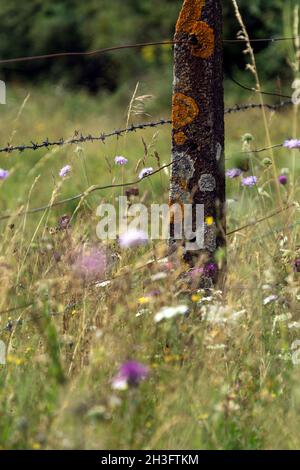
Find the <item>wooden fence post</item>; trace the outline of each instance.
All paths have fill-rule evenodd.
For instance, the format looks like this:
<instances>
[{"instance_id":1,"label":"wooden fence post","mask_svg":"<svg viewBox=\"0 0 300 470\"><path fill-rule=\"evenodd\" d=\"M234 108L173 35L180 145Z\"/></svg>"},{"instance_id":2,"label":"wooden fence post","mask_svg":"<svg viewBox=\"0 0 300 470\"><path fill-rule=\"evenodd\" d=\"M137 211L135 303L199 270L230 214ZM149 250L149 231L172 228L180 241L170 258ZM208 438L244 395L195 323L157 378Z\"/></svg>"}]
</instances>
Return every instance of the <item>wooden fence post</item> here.
<instances>
[{"instance_id":1,"label":"wooden fence post","mask_svg":"<svg viewBox=\"0 0 300 470\"><path fill-rule=\"evenodd\" d=\"M215 281L218 277L218 269L214 254L220 248L225 248L225 182L224 159L224 103L222 37L222 13L221 0L185 0L176 27L176 34L172 116L173 123L172 138L172 157L173 161L171 182L170 201L171 207L175 205L193 204L193 230L197 229L196 211L199 204L204 204L204 229L202 217L202 228L204 235L204 244L195 251L184 250L184 259L192 266L203 267L204 278ZM174 216L171 220L171 244L174 240ZM185 238L184 247L190 242Z\"/></svg>"}]
</instances>

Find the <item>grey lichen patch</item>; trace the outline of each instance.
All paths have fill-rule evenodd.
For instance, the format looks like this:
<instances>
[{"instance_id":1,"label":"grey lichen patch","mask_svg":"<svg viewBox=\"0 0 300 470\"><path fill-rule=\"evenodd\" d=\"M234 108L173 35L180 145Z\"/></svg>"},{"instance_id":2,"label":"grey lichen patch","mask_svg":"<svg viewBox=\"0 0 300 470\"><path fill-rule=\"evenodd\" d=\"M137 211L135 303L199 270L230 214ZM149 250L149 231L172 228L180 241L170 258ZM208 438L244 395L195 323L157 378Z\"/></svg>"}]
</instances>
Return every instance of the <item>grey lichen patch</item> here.
<instances>
[{"instance_id":1,"label":"grey lichen patch","mask_svg":"<svg viewBox=\"0 0 300 470\"><path fill-rule=\"evenodd\" d=\"M204 243L205 249L211 252L214 252L216 249L216 226L214 222L213 224L208 226L209 225L205 224L204 231Z\"/></svg>"},{"instance_id":2,"label":"grey lichen patch","mask_svg":"<svg viewBox=\"0 0 300 470\"><path fill-rule=\"evenodd\" d=\"M181 187L179 183L173 182L171 185L170 191L170 195L171 201L175 201L179 202L179 201L183 204L190 204L191 202L191 195L189 191Z\"/></svg>"},{"instance_id":3,"label":"grey lichen patch","mask_svg":"<svg viewBox=\"0 0 300 470\"><path fill-rule=\"evenodd\" d=\"M216 188L216 181L212 174L202 174L199 180L199 187L200 191L205 192L211 192L215 190Z\"/></svg>"},{"instance_id":4,"label":"grey lichen patch","mask_svg":"<svg viewBox=\"0 0 300 470\"><path fill-rule=\"evenodd\" d=\"M221 158L223 151L222 145L218 142L216 145L216 159L218 162Z\"/></svg>"},{"instance_id":5,"label":"grey lichen patch","mask_svg":"<svg viewBox=\"0 0 300 470\"><path fill-rule=\"evenodd\" d=\"M191 157L182 152L176 152L174 153L173 162L174 160L173 167L173 174L176 175L176 178L184 179L187 181L191 178L193 177L195 169L194 168L194 163Z\"/></svg>"}]
</instances>

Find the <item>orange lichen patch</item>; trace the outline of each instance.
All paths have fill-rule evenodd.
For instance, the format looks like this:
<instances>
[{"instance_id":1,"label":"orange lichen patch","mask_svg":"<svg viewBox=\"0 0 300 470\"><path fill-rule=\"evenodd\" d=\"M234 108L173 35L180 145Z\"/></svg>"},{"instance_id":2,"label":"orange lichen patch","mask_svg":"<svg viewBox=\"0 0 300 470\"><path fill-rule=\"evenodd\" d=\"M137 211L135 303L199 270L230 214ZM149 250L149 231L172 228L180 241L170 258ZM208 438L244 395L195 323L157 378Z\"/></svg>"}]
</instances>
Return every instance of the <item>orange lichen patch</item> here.
<instances>
[{"instance_id":1,"label":"orange lichen patch","mask_svg":"<svg viewBox=\"0 0 300 470\"><path fill-rule=\"evenodd\" d=\"M194 99L181 93L176 93L173 97L172 117L174 129L179 129L189 124L194 121L194 119L198 116L199 112L199 108L197 104Z\"/></svg>"},{"instance_id":2,"label":"orange lichen patch","mask_svg":"<svg viewBox=\"0 0 300 470\"><path fill-rule=\"evenodd\" d=\"M178 132L174 134L174 140L177 146L178 145L182 145L186 142L187 138L185 134L183 133L185 132Z\"/></svg>"},{"instance_id":3,"label":"orange lichen patch","mask_svg":"<svg viewBox=\"0 0 300 470\"><path fill-rule=\"evenodd\" d=\"M201 21L197 21L191 31L191 35L193 35L197 38L198 44L192 47L192 54L197 57L204 59L208 58L214 53L215 41L214 34L214 30L206 23Z\"/></svg>"},{"instance_id":4,"label":"orange lichen patch","mask_svg":"<svg viewBox=\"0 0 300 470\"><path fill-rule=\"evenodd\" d=\"M200 20L203 8L206 0L185 0L176 26L176 32L185 32L190 33L190 31L193 27L195 22L196 21Z\"/></svg>"}]
</instances>

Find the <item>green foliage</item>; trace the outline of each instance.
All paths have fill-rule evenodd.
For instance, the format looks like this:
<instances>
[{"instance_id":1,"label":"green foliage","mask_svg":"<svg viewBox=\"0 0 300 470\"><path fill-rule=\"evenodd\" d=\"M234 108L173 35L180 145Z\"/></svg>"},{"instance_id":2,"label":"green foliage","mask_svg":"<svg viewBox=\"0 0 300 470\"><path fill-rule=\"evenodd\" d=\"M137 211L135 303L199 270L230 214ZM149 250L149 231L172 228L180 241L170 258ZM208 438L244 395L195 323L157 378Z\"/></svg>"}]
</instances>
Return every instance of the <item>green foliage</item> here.
<instances>
[{"instance_id":1,"label":"green foliage","mask_svg":"<svg viewBox=\"0 0 300 470\"><path fill-rule=\"evenodd\" d=\"M85 51L114 45L171 39L182 0L114 0L91 0L84 2L77 0L35 0L21 3L16 0L0 0L0 55L3 59L17 57L67 51ZM9 64L1 67L1 76L7 79L28 80L35 82L39 80L47 80L69 86L83 86L92 91L103 89L114 90L125 81L137 76L141 76L149 71L162 73L162 69L170 67L172 60L171 48L156 47L151 50L137 49L120 51L109 54L87 57L72 57L17 64ZM264 37L277 36L289 31L291 34L292 8L296 1L270 0L266 1L255 0L251 2L240 1L239 5L247 26L252 37ZM273 78L280 74L286 76L285 68L287 49L292 46L283 43L274 45L262 44L255 46L258 56L258 64L264 77ZM245 62L241 45L225 45L225 71L231 72L238 67L244 70ZM231 1L224 3L224 37L235 37L239 27L234 14Z\"/></svg>"}]
</instances>

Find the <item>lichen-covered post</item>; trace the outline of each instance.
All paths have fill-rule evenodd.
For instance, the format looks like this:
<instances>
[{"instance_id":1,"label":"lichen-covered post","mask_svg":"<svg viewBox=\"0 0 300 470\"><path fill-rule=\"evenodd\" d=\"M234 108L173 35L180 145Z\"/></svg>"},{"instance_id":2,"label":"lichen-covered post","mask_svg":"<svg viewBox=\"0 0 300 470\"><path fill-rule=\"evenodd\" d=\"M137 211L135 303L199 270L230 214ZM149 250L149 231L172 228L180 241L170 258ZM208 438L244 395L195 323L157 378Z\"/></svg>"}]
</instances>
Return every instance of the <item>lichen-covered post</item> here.
<instances>
[{"instance_id":1,"label":"lichen-covered post","mask_svg":"<svg viewBox=\"0 0 300 470\"><path fill-rule=\"evenodd\" d=\"M193 232L197 229L196 213L198 205L204 205L204 243L195 251L185 250L184 259L192 266L203 267L204 276L217 281L218 272L215 254L218 249L225 247L225 212L224 137L224 101L222 47L222 15L221 0L185 0L176 26L174 79L172 121L173 119L172 144L172 156L173 160L171 184L170 205L183 207L184 204L193 204ZM174 215L171 219L171 243L174 230ZM185 248L190 240L185 239L184 244Z\"/></svg>"}]
</instances>

